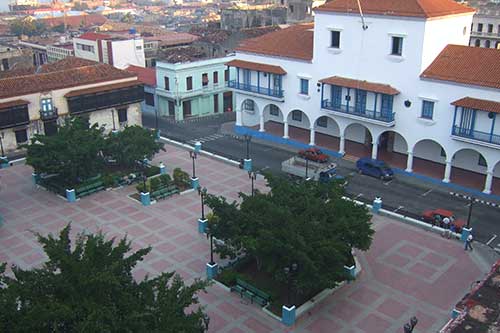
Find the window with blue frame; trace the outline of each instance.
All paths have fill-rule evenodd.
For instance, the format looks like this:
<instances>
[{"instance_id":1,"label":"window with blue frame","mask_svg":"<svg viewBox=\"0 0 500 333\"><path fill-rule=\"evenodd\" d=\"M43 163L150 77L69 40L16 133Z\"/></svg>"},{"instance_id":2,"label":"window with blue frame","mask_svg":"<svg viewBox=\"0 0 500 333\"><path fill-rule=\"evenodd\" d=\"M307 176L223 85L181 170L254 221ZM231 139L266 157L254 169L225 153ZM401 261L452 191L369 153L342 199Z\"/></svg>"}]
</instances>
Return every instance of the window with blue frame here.
<instances>
[{"instance_id":1,"label":"window with blue frame","mask_svg":"<svg viewBox=\"0 0 500 333\"><path fill-rule=\"evenodd\" d=\"M327 127L328 119L326 116L321 116L323 117L318 118L317 122L317 126L320 127L326 128Z\"/></svg>"},{"instance_id":2,"label":"window with blue frame","mask_svg":"<svg viewBox=\"0 0 500 333\"><path fill-rule=\"evenodd\" d=\"M47 112L49 112L53 110L52 98L45 98L41 100L41 107L42 111Z\"/></svg>"},{"instance_id":3,"label":"window with blue frame","mask_svg":"<svg viewBox=\"0 0 500 333\"><path fill-rule=\"evenodd\" d=\"M243 69L243 82L246 86L250 86L251 82L251 74L250 70L246 69Z\"/></svg>"},{"instance_id":4,"label":"window with blue frame","mask_svg":"<svg viewBox=\"0 0 500 333\"><path fill-rule=\"evenodd\" d=\"M428 101L424 100L423 102L422 100L422 107L421 118L428 119L433 119L434 103L433 101Z\"/></svg>"},{"instance_id":5,"label":"window with blue frame","mask_svg":"<svg viewBox=\"0 0 500 333\"><path fill-rule=\"evenodd\" d=\"M248 99L243 102L243 109L247 111L254 111L255 107L254 105L254 101L249 99Z\"/></svg>"},{"instance_id":6,"label":"window with blue frame","mask_svg":"<svg viewBox=\"0 0 500 333\"><path fill-rule=\"evenodd\" d=\"M367 92L364 90L356 89L356 93L355 94L356 98L355 105L355 110L357 113L361 113L364 114L366 110L366 102Z\"/></svg>"},{"instance_id":7,"label":"window with blue frame","mask_svg":"<svg viewBox=\"0 0 500 333\"><path fill-rule=\"evenodd\" d=\"M383 117L386 116L386 117L392 114L393 110L393 96L391 95L382 94L381 105L381 113Z\"/></svg>"},{"instance_id":8,"label":"window with blue frame","mask_svg":"<svg viewBox=\"0 0 500 333\"><path fill-rule=\"evenodd\" d=\"M309 80L307 79L302 79L301 77L300 82L300 94L307 95L308 95L309 85Z\"/></svg>"},{"instance_id":9,"label":"window with blue frame","mask_svg":"<svg viewBox=\"0 0 500 333\"><path fill-rule=\"evenodd\" d=\"M332 98L331 103L332 101L332 107L336 109L340 109L341 108L342 94L342 87L333 85L331 87L331 94Z\"/></svg>"}]
</instances>

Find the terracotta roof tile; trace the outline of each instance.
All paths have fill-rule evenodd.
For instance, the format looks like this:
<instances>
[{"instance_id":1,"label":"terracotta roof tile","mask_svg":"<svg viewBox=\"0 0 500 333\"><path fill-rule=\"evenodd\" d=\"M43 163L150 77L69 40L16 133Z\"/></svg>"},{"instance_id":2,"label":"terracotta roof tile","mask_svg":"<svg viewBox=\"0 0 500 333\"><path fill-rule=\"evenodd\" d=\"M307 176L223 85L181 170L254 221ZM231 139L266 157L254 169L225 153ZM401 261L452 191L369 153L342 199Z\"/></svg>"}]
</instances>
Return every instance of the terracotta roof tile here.
<instances>
[{"instance_id":1,"label":"terracotta roof tile","mask_svg":"<svg viewBox=\"0 0 500 333\"><path fill-rule=\"evenodd\" d=\"M479 86L483 86L500 89L500 50L484 48L455 45L448 45L443 50L429 66L420 76L422 78L448 81Z\"/></svg>"},{"instance_id":2,"label":"terracotta roof tile","mask_svg":"<svg viewBox=\"0 0 500 333\"><path fill-rule=\"evenodd\" d=\"M101 92L109 91L117 89L135 86L143 84L138 80L133 80L135 81L128 81L109 85L94 87L85 89L75 90L71 91L66 94L65 93L65 97L72 97Z\"/></svg>"},{"instance_id":3,"label":"terracotta roof tile","mask_svg":"<svg viewBox=\"0 0 500 333\"><path fill-rule=\"evenodd\" d=\"M134 73L138 76L139 81L140 81L145 84L151 86L156 86L156 73L155 69L151 68L145 68L131 65L124 70Z\"/></svg>"},{"instance_id":4,"label":"terracotta roof tile","mask_svg":"<svg viewBox=\"0 0 500 333\"><path fill-rule=\"evenodd\" d=\"M359 0L362 8L363 14L368 14L393 16L416 17L429 18L468 13L472 13L476 10L451 0ZM334 0L316 8L315 11L334 12L358 14L359 10L357 0Z\"/></svg>"},{"instance_id":5,"label":"terracotta roof tile","mask_svg":"<svg viewBox=\"0 0 500 333\"><path fill-rule=\"evenodd\" d=\"M263 72L271 73L275 74L282 75L286 74L286 72L282 67L278 66L259 63L240 60L233 60L225 64L228 66L231 66L241 68L253 70Z\"/></svg>"},{"instance_id":6,"label":"terracotta roof tile","mask_svg":"<svg viewBox=\"0 0 500 333\"><path fill-rule=\"evenodd\" d=\"M310 24L302 24L294 25L288 28L272 32L258 37L245 40L236 48L236 51L246 52L270 55L282 57L306 60L312 60L313 56L313 31L314 25L309 23Z\"/></svg>"},{"instance_id":7,"label":"terracotta roof tile","mask_svg":"<svg viewBox=\"0 0 500 333\"><path fill-rule=\"evenodd\" d=\"M366 81L347 78L336 76L325 78L326 79L321 79L320 82L323 83L356 89L360 89L373 92L390 95L396 95L400 93L398 90L389 85L385 84L370 82Z\"/></svg>"},{"instance_id":8,"label":"terracotta roof tile","mask_svg":"<svg viewBox=\"0 0 500 333\"><path fill-rule=\"evenodd\" d=\"M465 97L455 101L450 104L461 107L475 109L480 110L497 113L500 113L500 102L496 101L486 100L469 97Z\"/></svg>"},{"instance_id":9,"label":"terracotta roof tile","mask_svg":"<svg viewBox=\"0 0 500 333\"><path fill-rule=\"evenodd\" d=\"M3 103L0 103L0 111L6 109L16 106L25 105L29 104L30 102L25 100L19 99L17 100L15 100Z\"/></svg>"},{"instance_id":10,"label":"terracotta roof tile","mask_svg":"<svg viewBox=\"0 0 500 333\"><path fill-rule=\"evenodd\" d=\"M53 63L49 63L41 66L38 73L47 73L70 69L75 68L98 65L98 62L81 58L70 56L58 61Z\"/></svg>"},{"instance_id":11,"label":"terracotta roof tile","mask_svg":"<svg viewBox=\"0 0 500 333\"><path fill-rule=\"evenodd\" d=\"M53 90L80 86L84 85L135 77L137 76L132 73L118 69L108 64L94 63L93 65L73 68L71 67L45 73L37 73L14 77L9 77L4 79L0 79L0 98L5 98L30 94L40 92L44 92Z\"/></svg>"},{"instance_id":12,"label":"terracotta roof tile","mask_svg":"<svg viewBox=\"0 0 500 333\"><path fill-rule=\"evenodd\" d=\"M73 28L78 29L83 27L88 28L94 26L99 26L105 23L107 19L105 16L98 14L91 14L87 15L81 15L61 17L51 18L46 18L41 20L44 24L50 27L54 27L65 23L68 28Z\"/></svg>"},{"instance_id":13,"label":"terracotta roof tile","mask_svg":"<svg viewBox=\"0 0 500 333\"><path fill-rule=\"evenodd\" d=\"M110 36L106 34L103 34L91 32L85 32L85 33L81 35L78 37L76 38L82 39L89 40L93 41L110 39Z\"/></svg>"}]
</instances>

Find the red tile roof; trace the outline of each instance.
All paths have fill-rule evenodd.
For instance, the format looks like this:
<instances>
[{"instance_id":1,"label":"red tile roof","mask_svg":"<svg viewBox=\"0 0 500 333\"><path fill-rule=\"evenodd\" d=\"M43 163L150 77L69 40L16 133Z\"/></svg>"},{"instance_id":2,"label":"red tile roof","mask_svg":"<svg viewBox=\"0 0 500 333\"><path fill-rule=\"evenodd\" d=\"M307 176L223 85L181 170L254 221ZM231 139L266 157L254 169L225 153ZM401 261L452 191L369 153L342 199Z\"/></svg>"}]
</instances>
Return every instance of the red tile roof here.
<instances>
[{"instance_id":1,"label":"red tile roof","mask_svg":"<svg viewBox=\"0 0 500 333\"><path fill-rule=\"evenodd\" d=\"M263 72L271 73L275 74L282 75L286 74L286 72L282 67L278 66L259 63L240 60L233 60L225 64L228 66L231 66L241 68L253 70Z\"/></svg>"},{"instance_id":2,"label":"red tile roof","mask_svg":"<svg viewBox=\"0 0 500 333\"><path fill-rule=\"evenodd\" d=\"M312 60L313 54L313 31L314 25L310 23L308 24L302 24L294 25L288 28L276 31L254 38L242 41L235 51L254 53L305 60Z\"/></svg>"},{"instance_id":3,"label":"red tile roof","mask_svg":"<svg viewBox=\"0 0 500 333\"><path fill-rule=\"evenodd\" d=\"M448 45L424 71L419 77L427 79L441 80L500 89L500 50L476 47L472 47L456 45Z\"/></svg>"},{"instance_id":4,"label":"red tile roof","mask_svg":"<svg viewBox=\"0 0 500 333\"><path fill-rule=\"evenodd\" d=\"M109 91L117 89L135 86L143 84L138 80L133 80L135 81L128 81L114 84L95 87L91 88L76 90L71 91L66 94L65 93L65 97L72 97L101 92Z\"/></svg>"},{"instance_id":5,"label":"red tile roof","mask_svg":"<svg viewBox=\"0 0 500 333\"><path fill-rule=\"evenodd\" d=\"M146 85L155 87L156 85L156 72L154 68L146 68L131 65L124 70L134 73L138 76L139 81L140 81Z\"/></svg>"},{"instance_id":6,"label":"red tile roof","mask_svg":"<svg viewBox=\"0 0 500 333\"><path fill-rule=\"evenodd\" d=\"M461 107L474 109L496 113L500 113L500 102L496 101L486 100L469 97L465 97L455 101L450 104Z\"/></svg>"},{"instance_id":7,"label":"red tile roof","mask_svg":"<svg viewBox=\"0 0 500 333\"><path fill-rule=\"evenodd\" d=\"M92 63L92 65L77 67L69 65L65 68L58 68L58 70L51 71L44 73L38 73L30 74L14 77L9 77L4 79L0 79L0 98L5 98L30 94L40 92L45 92L53 90L75 87L85 85L136 77L135 74L115 68L111 65L99 63Z\"/></svg>"},{"instance_id":8,"label":"red tile roof","mask_svg":"<svg viewBox=\"0 0 500 333\"><path fill-rule=\"evenodd\" d=\"M475 9L460 4L452 0L359 0L362 8L363 14L371 14L378 15L431 18L452 15L470 13L474 13ZM334 0L316 8L315 11L347 13L352 14L359 14L359 9L357 0Z\"/></svg>"},{"instance_id":9,"label":"red tile roof","mask_svg":"<svg viewBox=\"0 0 500 333\"><path fill-rule=\"evenodd\" d=\"M335 76L319 80L322 83L344 87L356 89L360 89L373 92L390 95L396 95L400 93L398 90L386 84L377 83L347 78Z\"/></svg>"},{"instance_id":10,"label":"red tile roof","mask_svg":"<svg viewBox=\"0 0 500 333\"><path fill-rule=\"evenodd\" d=\"M92 32L87 32L78 37L78 38L88 40L94 41L101 40L105 40L110 38L110 36L105 34L101 34Z\"/></svg>"},{"instance_id":11,"label":"red tile roof","mask_svg":"<svg viewBox=\"0 0 500 333\"><path fill-rule=\"evenodd\" d=\"M16 106L25 105L29 104L30 102L25 100L19 99L17 100L15 100L3 103L0 103L0 113L2 109L3 110Z\"/></svg>"},{"instance_id":12,"label":"red tile roof","mask_svg":"<svg viewBox=\"0 0 500 333\"><path fill-rule=\"evenodd\" d=\"M38 71L38 73L47 73L54 72L62 70L67 70L73 68L78 68L88 66L93 66L98 64L98 62L81 58L70 56L56 62L42 65Z\"/></svg>"},{"instance_id":13,"label":"red tile roof","mask_svg":"<svg viewBox=\"0 0 500 333\"><path fill-rule=\"evenodd\" d=\"M68 28L74 28L78 29L83 27L88 28L94 26L99 26L105 23L107 19L105 16L97 14L90 14L88 15L68 16L64 17L50 18L43 19L39 22L41 22L50 27L54 27L66 23Z\"/></svg>"}]
</instances>

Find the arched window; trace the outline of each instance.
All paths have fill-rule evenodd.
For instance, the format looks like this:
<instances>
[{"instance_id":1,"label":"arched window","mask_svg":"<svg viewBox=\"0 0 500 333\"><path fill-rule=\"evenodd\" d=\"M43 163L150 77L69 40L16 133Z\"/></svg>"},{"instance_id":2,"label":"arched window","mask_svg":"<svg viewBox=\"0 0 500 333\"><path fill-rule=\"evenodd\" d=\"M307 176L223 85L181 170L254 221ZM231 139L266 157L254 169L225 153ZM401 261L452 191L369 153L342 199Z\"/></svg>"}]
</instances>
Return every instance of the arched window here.
<instances>
[{"instance_id":1,"label":"arched window","mask_svg":"<svg viewBox=\"0 0 500 333\"><path fill-rule=\"evenodd\" d=\"M480 41L481 40L477 39L475 41L475 47L480 47Z\"/></svg>"}]
</instances>

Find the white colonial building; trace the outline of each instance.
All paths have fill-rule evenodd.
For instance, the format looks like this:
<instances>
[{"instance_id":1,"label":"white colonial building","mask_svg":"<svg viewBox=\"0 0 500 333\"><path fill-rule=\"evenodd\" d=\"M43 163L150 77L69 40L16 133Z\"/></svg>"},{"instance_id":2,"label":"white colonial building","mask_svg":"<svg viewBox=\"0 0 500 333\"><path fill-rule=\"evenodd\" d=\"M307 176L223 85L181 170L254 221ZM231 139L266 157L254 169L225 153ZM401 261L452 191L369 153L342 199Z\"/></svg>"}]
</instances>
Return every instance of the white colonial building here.
<instances>
[{"instance_id":1,"label":"white colonial building","mask_svg":"<svg viewBox=\"0 0 500 333\"><path fill-rule=\"evenodd\" d=\"M449 183L453 168L470 171L483 176L485 193L491 193L493 177L500 177L500 122L494 123L500 110L500 50L468 47L472 18L475 10L450 0L361 0L362 18L356 0L334 0L316 9L314 24L298 25L243 42L237 50L236 59L228 63L236 78L228 83L236 95L237 126L256 127L262 132L272 127L267 123L280 124L282 138L288 139L292 126L308 133L310 146L316 144L317 133L327 134L339 154L350 154L349 147L369 148L372 158L383 158L389 154L396 154L404 163L399 167L409 172L417 172L414 167L416 160L437 165L443 173L438 177Z\"/></svg>"}]
</instances>

